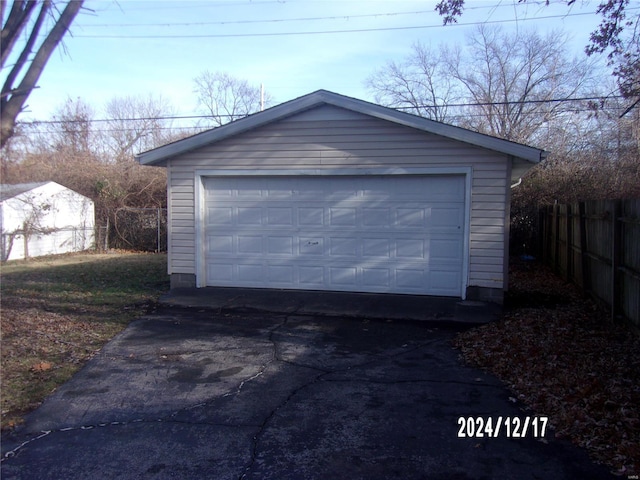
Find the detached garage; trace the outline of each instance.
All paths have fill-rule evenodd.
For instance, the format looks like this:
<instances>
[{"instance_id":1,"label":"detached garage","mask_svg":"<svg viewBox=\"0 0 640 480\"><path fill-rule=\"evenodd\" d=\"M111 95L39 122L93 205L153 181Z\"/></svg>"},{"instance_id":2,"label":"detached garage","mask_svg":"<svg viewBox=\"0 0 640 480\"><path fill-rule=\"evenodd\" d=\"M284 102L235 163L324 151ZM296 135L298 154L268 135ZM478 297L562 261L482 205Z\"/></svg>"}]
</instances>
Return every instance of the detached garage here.
<instances>
[{"instance_id":1,"label":"detached garage","mask_svg":"<svg viewBox=\"0 0 640 480\"><path fill-rule=\"evenodd\" d=\"M543 158L544 151L437 122L326 91L318 91L245 118L138 155L141 164L164 166L168 169L169 270L173 288L217 286L389 293L447 296L501 301L507 285L509 206L510 186L529 168Z\"/></svg>"}]
</instances>

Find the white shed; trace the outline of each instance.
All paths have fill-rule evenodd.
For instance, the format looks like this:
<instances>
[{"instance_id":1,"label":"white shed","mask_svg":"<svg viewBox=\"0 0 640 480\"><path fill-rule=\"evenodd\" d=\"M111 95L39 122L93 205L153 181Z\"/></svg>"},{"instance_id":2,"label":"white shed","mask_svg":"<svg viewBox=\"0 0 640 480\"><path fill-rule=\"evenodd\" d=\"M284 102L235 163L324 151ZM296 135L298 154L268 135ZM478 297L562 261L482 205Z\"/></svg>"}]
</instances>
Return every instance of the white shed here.
<instances>
[{"instance_id":1,"label":"white shed","mask_svg":"<svg viewBox=\"0 0 640 480\"><path fill-rule=\"evenodd\" d=\"M86 250L93 247L95 242L94 226L95 222L94 204L92 200L55 182L47 182L7 185L0 185L0 205L1 257L3 261Z\"/></svg>"},{"instance_id":2,"label":"white shed","mask_svg":"<svg viewBox=\"0 0 640 480\"><path fill-rule=\"evenodd\" d=\"M173 288L214 286L342 291L448 296L501 301L507 285L510 185L544 156L544 151L321 90L214 129L137 155L140 164L165 166L168 171L168 259Z\"/></svg>"}]
</instances>

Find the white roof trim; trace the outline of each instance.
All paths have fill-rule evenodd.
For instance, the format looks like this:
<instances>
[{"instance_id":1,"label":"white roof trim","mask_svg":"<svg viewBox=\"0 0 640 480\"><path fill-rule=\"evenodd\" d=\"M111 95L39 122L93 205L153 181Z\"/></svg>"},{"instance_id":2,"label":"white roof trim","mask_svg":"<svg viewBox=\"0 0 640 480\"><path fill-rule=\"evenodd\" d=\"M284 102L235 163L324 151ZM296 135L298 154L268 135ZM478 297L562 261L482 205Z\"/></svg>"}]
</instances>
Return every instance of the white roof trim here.
<instances>
[{"instance_id":1,"label":"white roof trim","mask_svg":"<svg viewBox=\"0 0 640 480\"><path fill-rule=\"evenodd\" d=\"M434 134L519 158L536 164L546 157L546 152L536 148L435 121L371 103L324 90L319 90L312 93L284 103L227 124L195 135L136 155L136 159L143 165L163 165L170 158L208 145L224 139L324 104L335 106Z\"/></svg>"}]
</instances>

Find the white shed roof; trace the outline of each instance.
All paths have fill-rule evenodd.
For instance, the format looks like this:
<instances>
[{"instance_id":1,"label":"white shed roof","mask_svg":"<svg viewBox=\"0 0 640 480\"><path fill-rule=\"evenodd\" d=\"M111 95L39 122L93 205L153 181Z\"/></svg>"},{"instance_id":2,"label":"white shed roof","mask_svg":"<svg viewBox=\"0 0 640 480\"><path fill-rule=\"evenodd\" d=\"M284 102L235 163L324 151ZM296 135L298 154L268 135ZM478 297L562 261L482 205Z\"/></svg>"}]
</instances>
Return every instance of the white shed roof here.
<instances>
[{"instance_id":1,"label":"white shed roof","mask_svg":"<svg viewBox=\"0 0 640 480\"><path fill-rule=\"evenodd\" d=\"M53 181L44 181L42 182L37 182L17 184L0 184L0 201L4 201L18 196L24 193L41 188L42 187L47 186L47 191L60 191L64 190L70 192L77 196L85 198L91 201L89 198L65 186Z\"/></svg>"},{"instance_id":2,"label":"white shed roof","mask_svg":"<svg viewBox=\"0 0 640 480\"><path fill-rule=\"evenodd\" d=\"M282 119L322 105L331 105L399 124L508 155L532 163L538 163L546 157L546 152L543 150L428 119L361 100L341 95L324 90L314 92L216 128L195 135L136 155L137 160L144 165L165 165L170 158Z\"/></svg>"},{"instance_id":3,"label":"white shed roof","mask_svg":"<svg viewBox=\"0 0 640 480\"><path fill-rule=\"evenodd\" d=\"M32 182L34 183L11 184L0 184L0 202L17 196L21 194L42 186L51 182Z\"/></svg>"}]
</instances>

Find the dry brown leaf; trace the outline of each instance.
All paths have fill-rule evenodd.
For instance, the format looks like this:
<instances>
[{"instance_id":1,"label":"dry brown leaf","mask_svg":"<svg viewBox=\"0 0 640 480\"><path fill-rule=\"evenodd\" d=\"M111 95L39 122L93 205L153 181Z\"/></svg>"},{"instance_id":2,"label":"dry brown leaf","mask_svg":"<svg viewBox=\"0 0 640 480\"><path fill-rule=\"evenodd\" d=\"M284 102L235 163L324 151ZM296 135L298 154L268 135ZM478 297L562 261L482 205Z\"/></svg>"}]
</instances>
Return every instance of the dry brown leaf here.
<instances>
[{"instance_id":1,"label":"dry brown leaf","mask_svg":"<svg viewBox=\"0 0 640 480\"><path fill-rule=\"evenodd\" d=\"M45 372L50 370L53 368L53 364L49 362L43 361L37 363L31 367L31 371L36 372Z\"/></svg>"}]
</instances>

